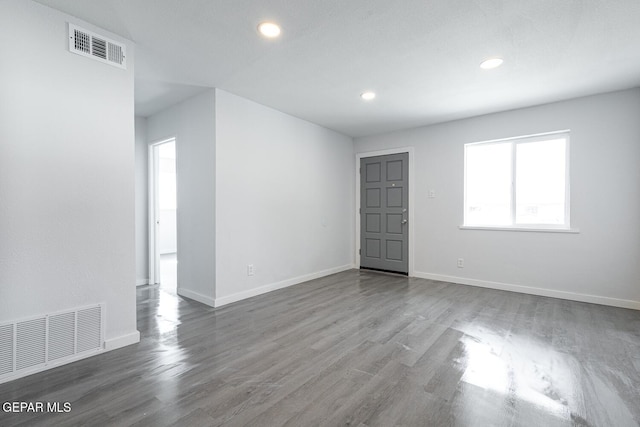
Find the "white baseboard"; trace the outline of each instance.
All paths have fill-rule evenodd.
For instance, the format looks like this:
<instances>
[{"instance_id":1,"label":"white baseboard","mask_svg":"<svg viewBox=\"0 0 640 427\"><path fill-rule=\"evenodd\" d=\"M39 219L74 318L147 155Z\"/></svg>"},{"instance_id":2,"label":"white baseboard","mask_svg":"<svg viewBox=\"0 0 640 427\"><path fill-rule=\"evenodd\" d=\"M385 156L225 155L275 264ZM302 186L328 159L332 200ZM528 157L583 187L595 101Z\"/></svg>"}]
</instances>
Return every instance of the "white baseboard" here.
<instances>
[{"instance_id":1,"label":"white baseboard","mask_svg":"<svg viewBox=\"0 0 640 427\"><path fill-rule=\"evenodd\" d=\"M104 344L104 348L106 351L110 351L140 342L140 334L137 330L129 334L107 340L105 340Z\"/></svg>"},{"instance_id":2,"label":"white baseboard","mask_svg":"<svg viewBox=\"0 0 640 427\"><path fill-rule=\"evenodd\" d=\"M177 288L177 294L179 295L196 301L215 308L215 299L205 295L183 288Z\"/></svg>"},{"instance_id":3,"label":"white baseboard","mask_svg":"<svg viewBox=\"0 0 640 427\"><path fill-rule=\"evenodd\" d=\"M141 286L148 285L149 283L149 279L147 278L143 279L137 279L136 282L136 286Z\"/></svg>"},{"instance_id":4,"label":"white baseboard","mask_svg":"<svg viewBox=\"0 0 640 427\"><path fill-rule=\"evenodd\" d=\"M511 284L467 278L435 274L419 272L415 272L415 277L432 280L479 287L515 292L534 295L577 301L630 309L640 310L640 301L627 300L586 294L569 292Z\"/></svg>"},{"instance_id":5,"label":"white baseboard","mask_svg":"<svg viewBox=\"0 0 640 427\"><path fill-rule=\"evenodd\" d=\"M333 268L301 276L262 286L245 291L236 293L230 295L215 299L214 306L218 307L242 300L283 288L295 285L311 280L327 276L333 274L352 269L354 266L350 264Z\"/></svg>"}]
</instances>

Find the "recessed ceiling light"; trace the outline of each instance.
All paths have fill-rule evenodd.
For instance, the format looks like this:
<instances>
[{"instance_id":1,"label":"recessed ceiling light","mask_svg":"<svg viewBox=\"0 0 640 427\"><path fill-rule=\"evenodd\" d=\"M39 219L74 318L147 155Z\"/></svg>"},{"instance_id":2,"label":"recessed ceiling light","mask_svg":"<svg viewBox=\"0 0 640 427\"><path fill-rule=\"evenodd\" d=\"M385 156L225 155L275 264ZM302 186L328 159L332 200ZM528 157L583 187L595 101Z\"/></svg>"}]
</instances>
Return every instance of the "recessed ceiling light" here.
<instances>
[{"instance_id":1,"label":"recessed ceiling light","mask_svg":"<svg viewBox=\"0 0 640 427\"><path fill-rule=\"evenodd\" d=\"M264 36L268 38L274 38L279 36L281 32L280 27L276 24L272 22L263 22L258 25L258 31Z\"/></svg>"},{"instance_id":2,"label":"recessed ceiling light","mask_svg":"<svg viewBox=\"0 0 640 427\"><path fill-rule=\"evenodd\" d=\"M372 100L376 97L376 94L374 92L370 91L365 91L367 92L364 92L360 95L362 99L367 101Z\"/></svg>"},{"instance_id":3,"label":"recessed ceiling light","mask_svg":"<svg viewBox=\"0 0 640 427\"><path fill-rule=\"evenodd\" d=\"M503 64L503 59L498 57L495 57L484 60L482 63L481 61L480 67L487 70L489 69L493 69L498 67Z\"/></svg>"}]
</instances>

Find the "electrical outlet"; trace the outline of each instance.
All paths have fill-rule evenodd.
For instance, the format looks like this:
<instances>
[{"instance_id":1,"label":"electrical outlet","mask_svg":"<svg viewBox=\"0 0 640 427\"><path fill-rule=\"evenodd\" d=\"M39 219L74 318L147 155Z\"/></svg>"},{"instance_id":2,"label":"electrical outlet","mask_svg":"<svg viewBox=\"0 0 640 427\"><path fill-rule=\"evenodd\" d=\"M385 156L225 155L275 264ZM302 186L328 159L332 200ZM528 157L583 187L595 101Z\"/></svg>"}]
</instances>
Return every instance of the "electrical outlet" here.
<instances>
[{"instance_id":1,"label":"electrical outlet","mask_svg":"<svg viewBox=\"0 0 640 427\"><path fill-rule=\"evenodd\" d=\"M457 267L460 268L464 268L464 259L462 258L458 258L457 263Z\"/></svg>"},{"instance_id":2,"label":"electrical outlet","mask_svg":"<svg viewBox=\"0 0 640 427\"><path fill-rule=\"evenodd\" d=\"M249 276L253 276L255 273L254 266L253 264L249 264L247 267L247 275Z\"/></svg>"}]
</instances>

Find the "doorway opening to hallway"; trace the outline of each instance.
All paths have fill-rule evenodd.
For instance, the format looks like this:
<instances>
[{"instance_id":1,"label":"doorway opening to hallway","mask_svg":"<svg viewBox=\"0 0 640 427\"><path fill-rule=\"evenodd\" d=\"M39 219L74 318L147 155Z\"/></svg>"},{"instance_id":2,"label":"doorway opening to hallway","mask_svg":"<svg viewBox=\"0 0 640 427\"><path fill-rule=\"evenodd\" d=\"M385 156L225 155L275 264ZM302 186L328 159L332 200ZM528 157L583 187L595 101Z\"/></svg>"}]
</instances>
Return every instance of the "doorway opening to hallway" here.
<instances>
[{"instance_id":1,"label":"doorway opening to hallway","mask_svg":"<svg viewBox=\"0 0 640 427\"><path fill-rule=\"evenodd\" d=\"M150 211L150 243L149 248L150 284L159 284L163 290L175 293L177 288L177 216L176 153L176 142L174 137L157 143L151 144L149 149L150 181L149 191Z\"/></svg>"}]
</instances>

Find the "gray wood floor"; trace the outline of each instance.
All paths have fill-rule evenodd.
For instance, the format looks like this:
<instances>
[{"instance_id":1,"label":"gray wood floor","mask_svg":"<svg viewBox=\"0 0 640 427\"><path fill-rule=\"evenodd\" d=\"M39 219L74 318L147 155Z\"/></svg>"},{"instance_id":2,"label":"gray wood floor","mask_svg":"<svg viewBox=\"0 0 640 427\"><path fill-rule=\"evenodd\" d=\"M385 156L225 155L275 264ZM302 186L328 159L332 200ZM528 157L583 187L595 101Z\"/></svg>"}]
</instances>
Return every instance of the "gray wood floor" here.
<instances>
[{"instance_id":1,"label":"gray wood floor","mask_svg":"<svg viewBox=\"0 0 640 427\"><path fill-rule=\"evenodd\" d=\"M0 401L70 401L73 409L69 414L0 414L0 426L24 425L259 426L451 426L634 426L640 422L640 312L561 300L352 270L215 309L149 286L138 291L138 325L143 337L141 343L0 386Z\"/></svg>"}]
</instances>

